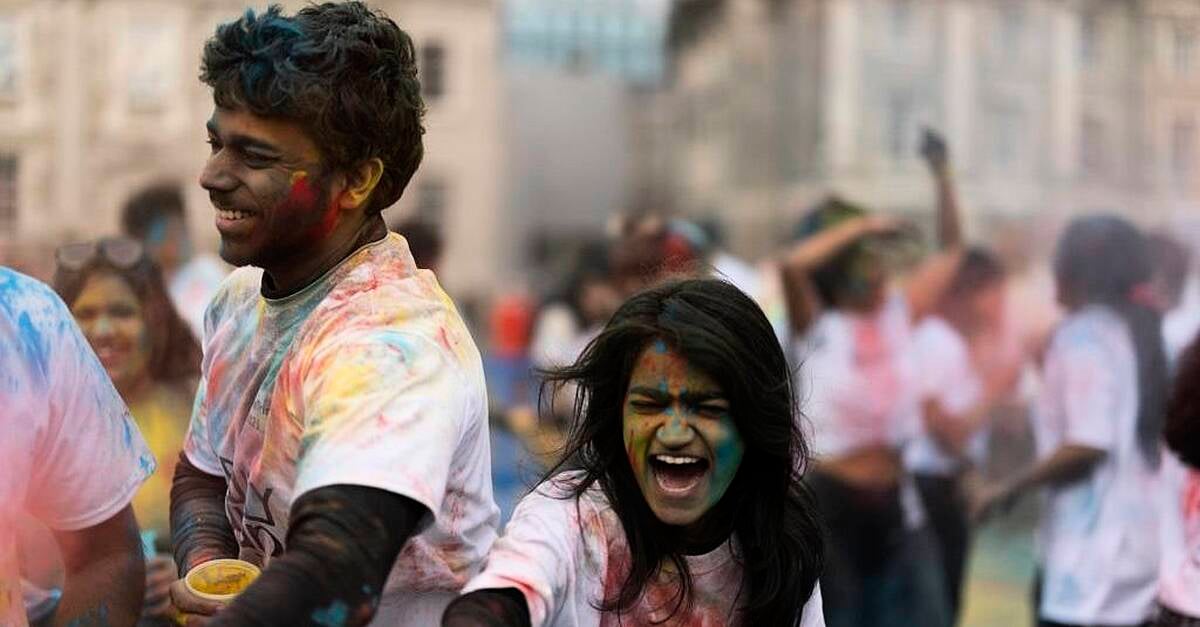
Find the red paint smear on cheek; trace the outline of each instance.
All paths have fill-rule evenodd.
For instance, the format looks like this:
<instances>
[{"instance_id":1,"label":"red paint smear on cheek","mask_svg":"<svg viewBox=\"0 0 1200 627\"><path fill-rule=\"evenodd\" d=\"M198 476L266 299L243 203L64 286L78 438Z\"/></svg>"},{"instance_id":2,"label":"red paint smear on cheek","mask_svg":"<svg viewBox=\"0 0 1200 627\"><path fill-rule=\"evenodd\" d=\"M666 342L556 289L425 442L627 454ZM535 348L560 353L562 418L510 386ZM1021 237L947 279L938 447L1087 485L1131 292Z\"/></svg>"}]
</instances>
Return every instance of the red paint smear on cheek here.
<instances>
[{"instance_id":1,"label":"red paint smear on cheek","mask_svg":"<svg viewBox=\"0 0 1200 627\"><path fill-rule=\"evenodd\" d=\"M318 203L318 193L310 181L307 173L302 171L293 174L291 188L288 195L277 209L281 214L308 212ZM305 233L305 239L312 241L322 239L329 235L337 225L339 214L337 200L331 199L324 211L319 222L308 229Z\"/></svg>"}]
</instances>

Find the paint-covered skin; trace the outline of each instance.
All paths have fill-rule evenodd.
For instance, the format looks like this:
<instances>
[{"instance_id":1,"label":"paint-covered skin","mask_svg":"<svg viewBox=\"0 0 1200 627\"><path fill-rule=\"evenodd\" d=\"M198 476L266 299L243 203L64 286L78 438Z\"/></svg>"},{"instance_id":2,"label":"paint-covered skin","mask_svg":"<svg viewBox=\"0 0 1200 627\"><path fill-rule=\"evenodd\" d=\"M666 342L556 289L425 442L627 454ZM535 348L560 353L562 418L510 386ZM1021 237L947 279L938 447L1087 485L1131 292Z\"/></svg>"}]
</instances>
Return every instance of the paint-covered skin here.
<instances>
[{"instance_id":1,"label":"paint-covered skin","mask_svg":"<svg viewBox=\"0 0 1200 627\"><path fill-rule=\"evenodd\" d=\"M15 526L18 516L32 516L50 527L77 529L91 527L113 517L129 503L140 484L155 470L155 463L114 387L63 303L47 286L0 266L0 459L4 467L0 474L0 625L25 625L15 542ZM31 573L46 566L24 563Z\"/></svg>"},{"instance_id":2,"label":"paint-covered skin","mask_svg":"<svg viewBox=\"0 0 1200 627\"><path fill-rule=\"evenodd\" d=\"M643 351L635 363L623 405L623 429L625 446L634 475L651 510L665 524L685 526L696 522L719 501L733 480L741 462L745 446L730 413L730 405L719 385L706 373L699 370L662 341L655 341Z\"/></svg>"},{"instance_id":3,"label":"paint-covered skin","mask_svg":"<svg viewBox=\"0 0 1200 627\"><path fill-rule=\"evenodd\" d=\"M78 296L70 305L72 314L115 385L124 392L135 388L150 377L147 368L150 357L150 334L144 320L142 306L136 294L126 280L111 272L97 272L88 278Z\"/></svg>"},{"instance_id":4,"label":"paint-covered skin","mask_svg":"<svg viewBox=\"0 0 1200 627\"><path fill-rule=\"evenodd\" d=\"M407 496L426 506L434 515L433 524L405 544L382 596L379 616L380 624L401 624L398 612L428 612L433 625L452 596L477 569L494 536L499 513L492 501L485 394L480 357L463 322L431 273L416 269L403 238L394 234L358 250L314 284L284 299L265 299L260 292L263 272L249 267L234 271L213 301L207 315L202 380L185 447L189 460L202 471L225 477L229 486L226 511L240 546L240 558L263 566L283 551L292 501L309 489L336 484L367 485Z\"/></svg>"},{"instance_id":5,"label":"paint-covered skin","mask_svg":"<svg viewBox=\"0 0 1200 627\"><path fill-rule=\"evenodd\" d=\"M311 254L313 243L329 235L337 225L339 211L331 185L335 178L325 173L318 148L297 123L278 119L260 117L246 111L217 107L207 125L211 153L200 178L200 184L208 191L215 210L215 225L221 237L220 256L235 266L251 265L266 267L286 262L293 256Z\"/></svg>"}]
</instances>

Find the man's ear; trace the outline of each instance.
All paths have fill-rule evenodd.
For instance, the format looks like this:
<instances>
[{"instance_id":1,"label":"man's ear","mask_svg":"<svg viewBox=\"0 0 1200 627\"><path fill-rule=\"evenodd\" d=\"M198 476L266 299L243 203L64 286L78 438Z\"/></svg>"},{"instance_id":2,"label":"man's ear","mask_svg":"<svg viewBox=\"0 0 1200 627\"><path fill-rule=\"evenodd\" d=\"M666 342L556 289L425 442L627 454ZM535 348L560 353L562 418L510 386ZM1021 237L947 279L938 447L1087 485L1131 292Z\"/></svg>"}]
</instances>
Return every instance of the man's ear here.
<instances>
[{"instance_id":1,"label":"man's ear","mask_svg":"<svg viewBox=\"0 0 1200 627\"><path fill-rule=\"evenodd\" d=\"M370 195L380 181L384 167L383 162L378 158L373 158L362 163L355 169L348 172L346 181L347 185L340 197L340 202L342 209L355 209L360 207L369 199Z\"/></svg>"}]
</instances>

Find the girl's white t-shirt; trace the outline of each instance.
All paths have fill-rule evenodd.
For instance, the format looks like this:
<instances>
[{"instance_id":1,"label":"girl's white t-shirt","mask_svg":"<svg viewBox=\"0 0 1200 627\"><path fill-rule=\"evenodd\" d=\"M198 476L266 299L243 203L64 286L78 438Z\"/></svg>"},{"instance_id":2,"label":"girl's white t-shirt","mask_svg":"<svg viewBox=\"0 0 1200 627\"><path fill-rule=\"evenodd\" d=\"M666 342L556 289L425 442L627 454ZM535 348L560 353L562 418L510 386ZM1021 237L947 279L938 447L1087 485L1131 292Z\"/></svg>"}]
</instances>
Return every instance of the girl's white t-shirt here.
<instances>
[{"instance_id":1,"label":"girl's white t-shirt","mask_svg":"<svg viewBox=\"0 0 1200 627\"><path fill-rule=\"evenodd\" d=\"M1164 454L1163 461L1162 560L1159 576L1159 601L1168 608L1191 617L1200 618L1200 470L1187 467L1172 454Z\"/></svg>"},{"instance_id":2,"label":"girl's white t-shirt","mask_svg":"<svg viewBox=\"0 0 1200 627\"><path fill-rule=\"evenodd\" d=\"M687 558L692 584L693 603L689 612L672 616L677 578L665 573L648 586L634 608L619 615L597 609L603 600L612 598L625 580L631 560L623 527L598 486L591 487L578 500L570 495L570 487L579 479L579 472L560 474L521 500L502 537L492 546L483 571L468 583L463 594L477 590L513 588L521 591L527 603L533 627L600 627L660 624L672 626L707 627L745 625L737 609L743 582L743 568L737 557L736 542L731 541L709 553ZM824 623L819 586L805 604L801 627L822 627Z\"/></svg>"},{"instance_id":3,"label":"girl's white t-shirt","mask_svg":"<svg viewBox=\"0 0 1200 627\"><path fill-rule=\"evenodd\" d=\"M920 376L917 383L921 399L933 399L950 415L961 416L971 411L982 399L984 388L972 361L967 340L944 319L931 315L920 322L914 334L914 344L917 366ZM963 461L946 452L928 431L923 420L918 420L917 435L905 449L905 466L914 473L941 476L954 474L963 468ZM979 464L985 459L988 439L986 429L981 429L974 434L967 444L967 456L972 463Z\"/></svg>"},{"instance_id":4,"label":"girl's white t-shirt","mask_svg":"<svg viewBox=\"0 0 1200 627\"><path fill-rule=\"evenodd\" d=\"M1064 445L1079 445L1104 451L1106 455L1083 480L1047 489L1038 538L1043 581L1040 617L1057 622L1079 624L1135 624L1146 620L1153 613L1159 563L1158 497L1160 486L1159 474L1145 461L1137 440L1138 391L1134 348L1126 323L1107 307L1089 307L1070 316L1054 335L1045 360L1043 392L1033 411L1038 460L1044 460Z\"/></svg>"}]
</instances>

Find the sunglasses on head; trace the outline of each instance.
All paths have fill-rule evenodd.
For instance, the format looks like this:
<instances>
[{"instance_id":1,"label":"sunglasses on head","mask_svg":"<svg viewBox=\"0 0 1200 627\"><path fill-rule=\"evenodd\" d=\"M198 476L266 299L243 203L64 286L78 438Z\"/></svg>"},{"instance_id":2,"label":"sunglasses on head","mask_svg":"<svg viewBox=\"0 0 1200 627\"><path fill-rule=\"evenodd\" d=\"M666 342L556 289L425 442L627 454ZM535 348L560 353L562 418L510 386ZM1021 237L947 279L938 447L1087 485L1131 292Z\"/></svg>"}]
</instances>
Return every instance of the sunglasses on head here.
<instances>
[{"instance_id":1,"label":"sunglasses on head","mask_svg":"<svg viewBox=\"0 0 1200 627\"><path fill-rule=\"evenodd\" d=\"M56 261L61 268L73 271L82 270L98 258L102 258L114 267L123 270L130 270L145 258L145 249L141 243L132 239L121 237L114 237L91 241L69 244L59 247L56 252Z\"/></svg>"}]
</instances>

